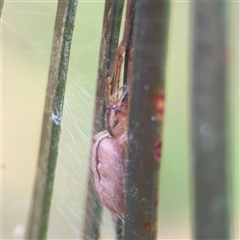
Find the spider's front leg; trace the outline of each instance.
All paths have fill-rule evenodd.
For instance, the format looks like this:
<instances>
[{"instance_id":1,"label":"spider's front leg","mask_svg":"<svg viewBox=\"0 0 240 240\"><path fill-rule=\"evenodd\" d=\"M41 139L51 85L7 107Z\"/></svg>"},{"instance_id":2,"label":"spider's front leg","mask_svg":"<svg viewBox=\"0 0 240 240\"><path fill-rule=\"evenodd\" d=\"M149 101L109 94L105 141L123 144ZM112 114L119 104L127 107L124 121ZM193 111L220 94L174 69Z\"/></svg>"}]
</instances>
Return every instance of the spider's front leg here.
<instances>
[{"instance_id":1,"label":"spider's front leg","mask_svg":"<svg viewBox=\"0 0 240 240\"><path fill-rule=\"evenodd\" d=\"M106 80L105 95L105 100L107 107L108 107L118 99L113 97L112 98L111 94L116 91L119 87L120 78L121 70L123 59L123 53L125 52L131 25L131 19L130 12L131 8L132 0L128 0L127 3L126 19L125 23L124 30L123 38L118 48L113 61L112 65L110 69L109 74ZM112 83L113 80L113 85Z\"/></svg>"},{"instance_id":2,"label":"spider's front leg","mask_svg":"<svg viewBox=\"0 0 240 240\"><path fill-rule=\"evenodd\" d=\"M107 106L109 106L114 102L117 100L117 96L112 96L111 94L116 91L119 87L120 77L122 64L123 62L123 57L122 55L125 49L120 48L121 52L117 51L112 68L111 68L109 76L106 80L105 95L105 101ZM112 84L113 78L114 76L113 91L112 90ZM114 75L115 72L115 77Z\"/></svg>"}]
</instances>

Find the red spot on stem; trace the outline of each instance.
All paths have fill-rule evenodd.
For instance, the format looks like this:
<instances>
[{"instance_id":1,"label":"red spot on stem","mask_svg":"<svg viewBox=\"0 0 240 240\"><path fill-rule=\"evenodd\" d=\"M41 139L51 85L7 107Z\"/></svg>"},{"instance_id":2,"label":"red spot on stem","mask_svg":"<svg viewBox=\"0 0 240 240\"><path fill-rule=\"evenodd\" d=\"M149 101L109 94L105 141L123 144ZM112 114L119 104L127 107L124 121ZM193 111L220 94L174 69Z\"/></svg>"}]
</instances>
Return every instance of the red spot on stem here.
<instances>
[{"instance_id":1,"label":"red spot on stem","mask_svg":"<svg viewBox=\"0 0 240 240\"><path fill-rule=\"evenodd\" d=\"M163 120L164 112L164 101L165 97L164 92L158 92L153 95L153 97L152 101L154 109L156 113L156 115L159 120Z\"/></svg>"},{"instance_id":2,"label":"red spot on stem","mask_svg":"<svg viewBox=\"0 0 240 240\"><path fill-rule=\"evenodd\" d=\"M145 227L143 228L147 231L151 231L152 229L152 225L150 221L146 221L143 226Z\"/></svg>"},{"instance_id":3,"label":"red spot on stem","mask_svg":"<svg viewBox=\"0 0 240 240\"><path fill-rule=\"evenodd\" d=\"M161 140L159 140L155 143L154 148L154 154L155 160L159 161L161 157L162 144Z\"/></svg>"}]
</instances>

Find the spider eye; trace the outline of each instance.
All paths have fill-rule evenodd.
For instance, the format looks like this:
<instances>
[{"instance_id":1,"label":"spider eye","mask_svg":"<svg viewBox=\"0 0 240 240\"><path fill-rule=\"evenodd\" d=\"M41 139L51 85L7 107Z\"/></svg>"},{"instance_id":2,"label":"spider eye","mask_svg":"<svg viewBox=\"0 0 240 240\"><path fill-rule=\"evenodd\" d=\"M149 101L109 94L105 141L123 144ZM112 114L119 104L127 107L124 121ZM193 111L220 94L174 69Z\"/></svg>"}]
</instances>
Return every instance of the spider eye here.
<instances>
[{"instance_id":1,"label":"spider eye","mask_svg":"<svg viewBox=\"0 0 240 240\"><path fill-rule=\"evenodd\" d=\"M114 111L115 108L111 106L110 108L109 106L109 109L111 112Z\"/></svg>"}]
</instances>

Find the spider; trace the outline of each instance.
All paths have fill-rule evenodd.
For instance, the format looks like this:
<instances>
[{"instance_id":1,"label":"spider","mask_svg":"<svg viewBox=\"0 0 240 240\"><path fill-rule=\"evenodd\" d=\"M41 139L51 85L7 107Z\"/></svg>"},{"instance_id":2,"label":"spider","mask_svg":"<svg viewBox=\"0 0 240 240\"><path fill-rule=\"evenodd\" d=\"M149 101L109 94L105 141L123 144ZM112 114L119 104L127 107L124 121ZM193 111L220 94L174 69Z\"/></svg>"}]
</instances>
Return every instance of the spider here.
<instances>
[{"instance_id":1,"label":"spider","mask_svg":"<svg viewBox=\"0 0 240 240\"><path fill-rule=\"evenodd\" d=\"M109 76L106 80L105 93L105 101L107 108L105 116L105 122L106 130L103 131L97 134L93 137L92 162L92 168L96 190L101 201L111 212L118 215L122 218L124 217L124 201L125 181L126 169L127 147L128 114L128 86L126 85L119 87L121 68L123 60L123 54L126 48L130 27L130 11L131 1L128 1L127 6L126 18L123 39L119 46L109 72ZM128 70L130 69L131 63L129 63ZM110 85L113 81L113 87ZM112 96L111 94L111 90L113 90Z\"/></svg>"}]
</instances>

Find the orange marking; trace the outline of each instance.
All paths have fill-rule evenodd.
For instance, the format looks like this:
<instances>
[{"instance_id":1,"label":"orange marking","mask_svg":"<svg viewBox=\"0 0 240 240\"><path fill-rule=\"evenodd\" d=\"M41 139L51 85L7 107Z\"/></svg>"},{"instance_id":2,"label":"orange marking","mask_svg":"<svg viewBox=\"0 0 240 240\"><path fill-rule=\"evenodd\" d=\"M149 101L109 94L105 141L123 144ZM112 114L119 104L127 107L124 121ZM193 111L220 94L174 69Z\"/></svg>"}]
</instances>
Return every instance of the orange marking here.
<instances>
[{"instance_id":1,"label":"orange marking","mask_svg":"<svg viewBox=\"0 0 240 240\"><path fill-rule=\"evenodd\" d=\"M164 101L165 97L164 92L159 92L154 94L153 99L152 101L153 105L156 115L159 120L163 120L164 112Z\"/></svg>"}]
</instances>

